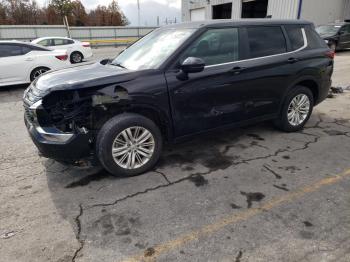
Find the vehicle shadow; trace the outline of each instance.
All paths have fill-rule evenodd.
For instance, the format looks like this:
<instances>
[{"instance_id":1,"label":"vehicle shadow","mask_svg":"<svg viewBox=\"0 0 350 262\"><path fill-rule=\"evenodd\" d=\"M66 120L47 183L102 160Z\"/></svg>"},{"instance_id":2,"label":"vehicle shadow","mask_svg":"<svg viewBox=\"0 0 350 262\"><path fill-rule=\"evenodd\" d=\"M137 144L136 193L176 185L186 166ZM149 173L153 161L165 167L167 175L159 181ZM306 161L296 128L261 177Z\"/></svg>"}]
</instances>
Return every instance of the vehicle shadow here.
<instances>
[{"instance_id":1,"label":"vehicle shadow","mask_svg":"<svg viewBox=\"0 0 350 262\"><path fill-rule=\"evenodd\" d=\"M336 56L342 56L340 57L350 56L350 49L343 49L345 50L340 50L336 52Z\"/></svg>"},{"instance_id":2,"label":"vehicle shadow","mask_svg":"<svg viewBox=\"0 0 350 262\"><path fill-rule=\"evenodd\" d=\"M101 168L91 168L81 169L67 166L52 160L44 160L45 172L48 186L52 200L59 214L70 222L72 227L76 229L76 218L79 214L80 206L87 207L99 203L109 203L127 196L142 192L151 188L155 188L168 183L158 172L154 170L140 176L127 178L113 176ZM254 135L249 132L271 132L273 128L270 123L264 123L259 126L227 130L199 136L192 140L173 145L165 145L161 158L155 169L167 169L170 173L175 163L186 166L184 172L196 172L195 168L191 167L190 163L199 162L209 166L223 169L229 167L231 162L225 159L225 146L231 145L239 142L239 137L244 136L249 138ZM258 139L263 139L257 135L253 139L255 144Z\"/></svg>"},{"instance_id":3,"label":"vehicle shadow","mask_svg":"<svg viewBox=\"0 0 350 262\"><path fill-rule=\"evenodd\" d=\"M54 204L59 215L70 223L77 237L80 238L82 224L79 220L83 213L96 205L109 205L152 190L169 185L171 181L165 180L165 175L172 179L171 175L183 172L185 176L194 175L204 168L210 172L217 170L224 170L230 168L238 156L244 153L251 159L272 155L282 149L288 148L288 143L296 138L298 144L293 146L301 147L315 140L315 134L325 131L320 124L324 121L323 125L334 131L338 126L332 123L338 122L350 131L350 120L337 120L322 114L314 114L303 132L295 133L283 133L275 129L271 123L267 122L257 125L221 131L199 136L189 141L174 145L166 145L163 153L155 171L151 171L140 176L127 178L113 176L100 168L93 168L79 169L66 166L52 160L45 160L43 163L46 169L47 184Z\"/></svg>"}]
</instances>

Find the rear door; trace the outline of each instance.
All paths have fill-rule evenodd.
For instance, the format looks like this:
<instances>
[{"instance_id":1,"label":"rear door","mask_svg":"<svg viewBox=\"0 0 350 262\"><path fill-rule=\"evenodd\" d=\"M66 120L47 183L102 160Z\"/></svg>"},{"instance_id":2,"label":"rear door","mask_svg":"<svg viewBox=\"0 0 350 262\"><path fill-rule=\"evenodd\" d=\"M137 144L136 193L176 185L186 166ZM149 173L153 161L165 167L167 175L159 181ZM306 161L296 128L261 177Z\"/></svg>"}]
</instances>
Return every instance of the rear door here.
<instances>
[{"instance_id":1,"label":"rear door","mask_svg":"<svg viewBox=\"0 0 350 262\"><path fill-rule=\"evenodd\" d=\"M247 50L245 60L241 62L241 67L246 69L241 75L241 81L245 83L245 97L246 103L245 113L247 119L260 118L269 118L278 113L280 101L286 89L294 77L297 71L297 66L299 54L291 51L288 45L286 36L283 27L278 25L266 25L262 26L246 26L243 40L246 44ZM302 38L301 27L299 31Z\"/></svg>"}]
</instances>

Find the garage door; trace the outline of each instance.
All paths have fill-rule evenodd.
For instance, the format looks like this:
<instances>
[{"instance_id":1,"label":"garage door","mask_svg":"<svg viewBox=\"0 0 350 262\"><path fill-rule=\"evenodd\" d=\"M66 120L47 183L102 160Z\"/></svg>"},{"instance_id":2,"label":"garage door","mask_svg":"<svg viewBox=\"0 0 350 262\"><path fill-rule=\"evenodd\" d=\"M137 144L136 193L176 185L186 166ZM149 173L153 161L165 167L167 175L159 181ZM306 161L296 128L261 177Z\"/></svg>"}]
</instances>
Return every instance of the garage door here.
<instances>
[{"instance_id":1,"label":"garage door","mask_svg":"<svg viewBox=\"0 0 350 262\"><path fill-rule=\"evenodd\" d=\"M205 20L205 8L198 8L200 9L196 9L190 10L190 13L191 21L201 21Z\"/></svg>"}]
</instances>

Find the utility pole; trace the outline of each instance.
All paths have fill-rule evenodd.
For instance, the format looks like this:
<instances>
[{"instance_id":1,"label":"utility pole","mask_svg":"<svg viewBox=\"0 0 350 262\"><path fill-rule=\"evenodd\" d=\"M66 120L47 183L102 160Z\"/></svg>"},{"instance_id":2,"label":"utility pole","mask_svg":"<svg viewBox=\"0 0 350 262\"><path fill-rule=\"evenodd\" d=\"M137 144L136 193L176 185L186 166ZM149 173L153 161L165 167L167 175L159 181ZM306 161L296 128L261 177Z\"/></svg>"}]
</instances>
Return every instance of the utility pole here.
<instances>
[{"instance_id":1,"label":"utility pole","mask_svg":"<svg viewBox=\"0 0 350 262\"><path fill-rule=\"evenodd\" d=\"M68 37L71 38L71 36L69 24L67 16L65 15L63 19L64 24L66 27Z\"/></svg>"},{"instance_id":2,"label":"utility pole","mask_svg":"<svg viewBox=\"0 0 350 262\"><path fill-rule=\"evenodd\" d=\"M137 0L138 15L138 38L140 38L140 2L139 1L141 0Z\"/></svg>"}]
</instances>

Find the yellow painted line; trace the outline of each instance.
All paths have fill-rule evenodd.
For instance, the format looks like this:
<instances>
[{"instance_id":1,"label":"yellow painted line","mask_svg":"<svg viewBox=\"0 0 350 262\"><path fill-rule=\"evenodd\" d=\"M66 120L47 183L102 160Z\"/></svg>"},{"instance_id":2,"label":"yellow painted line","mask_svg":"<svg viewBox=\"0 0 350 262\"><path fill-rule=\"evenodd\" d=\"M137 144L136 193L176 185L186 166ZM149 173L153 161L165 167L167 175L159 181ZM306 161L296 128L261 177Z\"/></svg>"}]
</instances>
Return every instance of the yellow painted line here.
<instances>
[{"instance_id":1,"label":"yellow painted line","mask_svg":"<svg viewBox=\"0 0 350 262\"><path fill-rule=\"evenodd\" d=\"M270 210L282 204L291 202L305 195L305 194L317 191L325 186L334 184L345 178L350 176L350 168L344 172L335 176L323 179L313 184L275 198L268 202L257 208L248 209L221 219L214 223L202 227L197 230L184 234L174 239L162 244L160 244L154 247L154 254L149 257L145 257L143 253L123 260L125 262L148 261L154 261L156 257L160 256L160 255L180 247L192 241L199 240L199 239L212 234L229 225L244 221L265 211Z\"/></svg>"}]
</instances>

